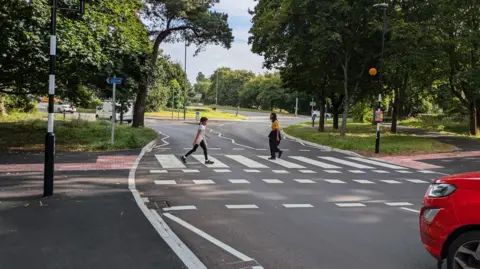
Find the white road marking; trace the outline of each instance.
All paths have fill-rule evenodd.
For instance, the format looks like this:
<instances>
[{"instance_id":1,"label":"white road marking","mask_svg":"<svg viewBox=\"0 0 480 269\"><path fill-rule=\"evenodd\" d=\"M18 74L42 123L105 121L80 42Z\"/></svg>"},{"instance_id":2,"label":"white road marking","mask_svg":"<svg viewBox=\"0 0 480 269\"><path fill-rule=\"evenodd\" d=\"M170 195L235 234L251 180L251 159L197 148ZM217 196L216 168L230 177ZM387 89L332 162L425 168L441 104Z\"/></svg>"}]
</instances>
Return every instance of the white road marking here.
<instances>
[{"instance_id":1,"label":"white road marking","mask_svg":"<svg viewBox=\"0 0 480 269\"><path fill-rule=\"evenodd\" d=\"M299 151L304 152L310 152L312 150L301 150L303 149L299 150Z\"/></svg>"},{"instance_id":2,"label":"white road marking","mask_svg":"<svg viewBox=\"0 0 480 269\"><path fill-rule=\"evenodd\" d=\"M174 206L166 208L163 208L163 211L182 211L191 210L195 210L197 209L196 206L190 205L188 206Z\"/></svg>"},{"instance_id":3,"label":"white road marking","mask_svg":"<svg viewBox=\"0 0 480 269\"><path fill-rule=\"evenodd\" d=\"M315 182L315 181L307 179L295 179L293 180L299 183L306 184L314 184Z\"/></svg>"},{"instance_id":4,"label":"white road marking","mask_svg":"<svg viewBox=\"0 0 480 269\"><path fill-rule=\"evenodd\" d=\"M334 205L338 205L336 206L344 208L349 207L366 207L366 205L361 203L337 203Z\"/></svg>"},{"instance_id":5,"label":"white road marking","mask_svg":"<svg viewBox=\"0 0 480 269\"><path fill-rule=\"evenodd\" d=\"M264 269L264 267L260 266L254 266L250 269Z\"/></svg>"},{"instance_id":6,"label":"white road marking","mask_svg":"<svg viewBox=\"0 0 480 269\"><path fill-rule=\"evenodd\" d=\"M233 184L249 184L251 183L247 180L243 179L230 179L229 182Z\"/></svg>"},{"instance_id":7,"label":"white road marking","mask_svg":"<svg viewBox=\"0 0 480 269\"><path fill-rule=\"evenodd\" d=\"M408 208L404 207L401 207L402 210L408 211L416 213L420 213L420 211Z\"/></svg>"},{"instance_id":8,"label":"white road marking","mask_svg":"<svg viewBox=\"0 0 480 269\"><path fill-rule=\"evenodd\" d=\"M339 169L340 167L333 165L332 165L315 160L301 156L290 156L288 157L302 162L303 162L319 167L326 169Z\"/></svg>"},{"instance_id":9,"label":"white road marking","mask_svg":"<svg viewBox=\"0 0 480 269\"><path fill-rule=\"evenodd\" d=\"M221 148L207 148L210 150L221 150Z\"/></svg>"},{"instance_id":10,"label":"white road marking","mask_svg":"<svg viewBox=\"0 0 480 269\"><path fill-rule=\"evenodd\" d=\"M284 182L280 180L276 179L264 179L261 181L263 181L269 184L283 184Z\"/></svg>"},{"instance_id":11,"label":"white road marking","mask_svg":"<svg viewBox=\"0 0 480 269\"><path fill-rule=\"evenodd\" d=\"M323 181L329 182L327 183L338 184L345 184L347 183L341 180L334 179L330 180L331 179L326 179Z\"/></svg>"},{"instance_id":12,"label":"white road marking","mask_svg":"<svg viewBox=\"0 0 480 269\"><path fill-rule=\"evenodd\" d=\"M324 170L324 172L332 174L338 174L343 173L341 171L333 170Z\"/></svg>"},{"instance_id":13,"label":"white road marking","mask_svg":"<svg viewBox=\"0 0 480 269\"><path fill-rule=\"evenodd\" d=\"M150 173L154 174L167 173L169 172L166 170L150 170Z\"/></svg>"},{"instance_id":14,"label":"white road marking","mask_svg":"<svg viewBox=\"0 0 480 269\"><path fill-rule=\"evenodd\" d=\"M376 183L369 180L352 180L354 181L361 184L374 184Z\"/></svg>"},{"instance_id":15,"label":"white road marking","mask_svg":"<svg viewBox=\"0 0 480 269\"><path fill-rule=\"evenodd\" d=\"M306 174L313 174L317 172L310 170L309 170L299 170L299 172Z\"/></svg>"},{"instance_id":16,"label":"white road marking","mask_svg":"<svg viewBox=\"0 0 480 269\"><path fill-rule=\"evenodd\" d=\"M395 180L379 180L382 182L389 184L401 184L403 183Z\"/></svg>"},{"instance_id":17,"label":"white road marking","mask_svg":"<svg viewBox=\"0 0 480 269\"><path fill-rule=\"evenodd\" d=\"M372 170L373 172L382 174L386 174L390 173L390 172L383 170Z\"/></svg>"},{"instance_id":18,"label":"white road marking","mask_svg":"<svg viewBox=\"0 0 480 269\"><path fill-rule=\"evenodd\" d=\"M366 172L359 170L349 170L349 172L357 174L363 174Z\"/></svg>"},{"instance_id":19,"label":"white road marking","mask_svg":"<svg viewBox=\"0 0 480 269\"><path fill-rule=\"evenodd\" d=\"M210 156L209 157L210 160L214 162L214 164L205 164L205 159L203 155L192 155L192 157L199 161L201 163L205 165L206 167L211 168L229 168L229 166L221 162L215 158Z\"/></svg>"},{"instance_id":20,"label":"white road marking","mask_svg":"<svg viewBox=\"0 0 480 269\"><path fill-rule=\"evenodd\" d=\"M401 170L408 169L408 168L395 165L382 162L373 160L372 159L357 157L348 157L348 158L353 160L370 164L378 166L392 169Z\"/></svg>"},{"instance_id":21,"label":"white road marking","mask_svg":"<svg viewBox=\"0 0 480 269\"><path fill-rule=\"evenodd\" d=\"M418 172L426 174L432 174L437 173L435 171L425 170L419 170Z\"/></svg>"},{"instance_id":22,"label":"white road marking","mask_svg":"<svg viewBox=\"0 0 480 269\"><path fill-rule=\"evenodd\" d=\"M285 170L273 170L272 169L273 173L280 174L288 174L289 172Z\"/></svg>"},{"instance_id":23,"label":"white road marking","mask_svg":"<svg viewBox=\"0 0 480 269\"><path fill-rule=\"evenodd\" d=\"M128 181L128 185L137 205L154 228L158 234L167 244L185 265L189 269L208 269L183 242L176 235L169 227L168 225L155 210L149 210L143 201L137 189L136 190L135 175L136 171L141 160L146 153L151 151L155 144L155 141L153 141L143 148L133 164L133 165L129 172Z\"/></svg>"},{"instance_id":24,"label":"white road marking","mask_svg":"<svg viewBox=\"0 0 480 269\"><path fill-rule=\"evenodd\" d=\"M245 149L243 148L233 148L234 151L242 151Z\"/></svg>"},{"instance_id":25,"label":"white road marking","mask_svg":"<svg viewBox=\"0 0 480 269\"><path fill-rule=\"evenodd\" d=\"M226 205L225 204L226 208L231 209L258 209L258 206L254 205Z\"/></svg>"},{"instance_id":26,"label":"white road marking","mask_svg":"<svg viewBox=\"0 0 480 269\"><path fill-rule=\"evenodd\" d=\"M222 242L206 233L188 223L177 217L169 213L165 213L164 216L181 225L187 229L193 232L202 237L206 240L210 242L220 248L236 257L241 260L246 262L251 261L253 261L253 259L238 251Z\"/></svg>"},{"instance_id":27,"label":"white road marking","mask_svg":"<svg viewBox=\"0 0 480 269\"><path fill-rule=\"evenodd\" d=\"M143 202L145 203L149 203L149 201L148 197L142 197Z\"/></svg>"},{"instance_id":28,"label":"white road marking","mask_svg":"<svg viewBox=\"0 0 480 269\"><path fill-rule=\"evenodd\" d=\"M411 174L412 172L411 171L403 170L396 170L395 172L406 174Z\"/></svg>"},{"instance_id":29,"label":"white road marking","mask_svg":"<svg viewBox=\"0 0 480 269\"><path fill-rule=\"evenodd\" d=\"M174 168L186 168L186 167L177 157L172 154L170 155L155 155L155 156L162 167L163 168L167 169Z\"/></svg>"},{"instance_id":30,"label":"white road marking","mask_svg":"<svg viewBox=\"0 0 480 269\"><path fill-rule=\"evenodd\" d=\"M245 172L250 173L260 173L261 171L260 170L252 169L244 169Z\"/></svg>"},{"instance_id":31,"label":"white road marking","mask_svg":"<svg viewBox=\"0 0 480 269\"><path fill-rule=\"evenodd\" d=\"M225 169L214 169L214 172L221 173L227 173L231 172L231 170Z\"/></svg>"},{"instance_id":32,"label":"white road marking","mask_svg":"<svg viewBox=\"0 0 480 269\"><path fill-rule=\"evenodd\" d=\"M313 208L314 206L310 204L284 204L282 205L286 208Z\"/></svg>"},{"instance_id":33,"label":"white road marking","mask_svg":"<svg viewBox=\"0 0 480 269\"><path fill-rule=\"evenodd\" d=\"M318 158L323 159L332 162L338 163L344 165L349 166L360 169L373 169L373 167L364 165L363 164L359 164L341 159L333 157L320 157Z\"/></svg>"},{"instance_id":34,"label":"white road marking","mask_svg":"<svg viewBox=\"0 0 480 269\"><path fill-rule=\"evenodd\" d=\"M175 185L177 184L175 180L156 180L153 182L157 185Z\"/></svg>"},{"instance_id":35,"label":"white road marking","mask_svg":"<svg viewBox=\"0 0 480 269\"><path fill-rule=\"evenodd\" d=\"M185 150L191 150L193 148L182 148Z\"/></svg>"},{"instance_id":36,"label":"white road marking","mask_svg":"<svg viewBox=\"0 0 480 269\"><path fill-rule=\"evenodd\" d=\"M194 183L198 185L205 185L210 184L214 184L216 183L212 180L193 180Z\"/></svg>"},{"instance_id":37,"label":"white road marking","mask_svg":"<svg viewBox=\"0 0 480 269\"><path fill-rule=\"evenodd\" d=\"M245 157L241 155L225 155L225 156L246 166L249 168L268 168L268 167L262 164L250 159Z\"/></svg>"},{"instance_id":38,"label":"white road marking","mask_svg":"<svg viewBox=\"0 0 480 269\"><path fill-rule=\"evenodd\" d=\"M290 162L282 159L270 160L267 159L271 157L269 156L257 156L263 159L267 160L273 163L277 164L286 168L293 169L305 169L306 167Z\"/></svg>"},{"instance_id":39,"label":"white road marking","mask_svg":"<svg viewBox=\"0 0 480 269\"><path fill-rule=\"evenodd\" d=\"M423 180L415 179L407 179L406 181L413 183L420 184L429 184L429 182Z\"/></svg>"},{"instance_id":40,"label":"white road marking","mask_svg":"<svg viewBox=\"0 0 480 269\"><path fill-rule=\"evenodd\" d=\"M258 151L267 151L267 149L255 149Z\"/></svg>"},{"instance_id":41,"label":"white road marking","mask_svg":"<svg viewBox=\"0 0 480 269\"><path fill-rule=\"evenodd\" d=\"M397 207L399 207L411 206L414 205L408 202L390 202L388 203L384 203L388 206Z\"/></svg>"},{"instance_id":42,"label":"white road marking","mask_svg":"<svg viewBox=\"0 0 480 269\"><path fill-rule=\"evenodd\" d=\"M200 171L196 169L186 169L182 170L184 173L199 173Z\"/></svg>"}]
</instances>

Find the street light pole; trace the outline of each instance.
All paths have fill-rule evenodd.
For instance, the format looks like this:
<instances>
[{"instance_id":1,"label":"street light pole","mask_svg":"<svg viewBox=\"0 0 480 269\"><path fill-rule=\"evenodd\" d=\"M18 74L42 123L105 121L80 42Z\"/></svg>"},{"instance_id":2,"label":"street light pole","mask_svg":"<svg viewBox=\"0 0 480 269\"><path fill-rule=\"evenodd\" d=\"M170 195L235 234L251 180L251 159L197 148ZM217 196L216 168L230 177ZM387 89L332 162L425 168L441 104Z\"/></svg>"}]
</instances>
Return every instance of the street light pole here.
<instances>
[{"instance_id":1,"label":"street light pole","mask_svg":"<svg viewBox=\"0 0 480 269\"><path fill-rule=\"evenodd\" d=\"M385 37L387 25L387 8L390 6L386 3L382 3L374 5L374 7L378 7L383 8L383 20L382 39L381 60L380 64L379 85L378 92L378 96L377 113L380 114L381 112L381 107L382 97L381 93L383 89L383 84L384 62L384 55L385 41ZM376 136L375 152L377 155L380 151L380 122L378 119L377 121Z\"/></svg>"},{"instance_id":2,"label":"street light pole","mask_svg":"<svg viewBox=\"0 0 480 269\"><path fill-rule=\"evenodd\" d=\"M219 78L218 80L219 72L217 68L216 81L217 79L216 84L216 93L215 104L215 108L217 108L218 104L218 88Z\"/></svg>"},{"instance_id":3,"label":"street light pole","mask_svg":"<svg viewBox=\"0 0 480 269\"><path fill-rule=\"evenodd\" d=\"M187 42L185 39L185 60L184 65L185 65L184 69L185 74L184 91L184 120L186 120L186 111L187 93L187 78L188 80L187 71Z\"/></svg>"},{"instance_id":4,"label":"street light pole","mask_svg":"<svg viewBox=\"0 0 480 269\"><path fill-rule=\"evenodd\" d=\"M56 28L57 6L57 0L51 0L51 13L50 36L50 42L49 79L48 102L48 124L45 142L45 152L44 175L44 188L43 197L53 196L54 182L54 173L55 151L54 115L55 85L55 79L56 47ZM85 9L85 0L79 0L80 4L79 9L65 9L63 10L80 12L82 16Z\"/></svg>"}]
</instances>

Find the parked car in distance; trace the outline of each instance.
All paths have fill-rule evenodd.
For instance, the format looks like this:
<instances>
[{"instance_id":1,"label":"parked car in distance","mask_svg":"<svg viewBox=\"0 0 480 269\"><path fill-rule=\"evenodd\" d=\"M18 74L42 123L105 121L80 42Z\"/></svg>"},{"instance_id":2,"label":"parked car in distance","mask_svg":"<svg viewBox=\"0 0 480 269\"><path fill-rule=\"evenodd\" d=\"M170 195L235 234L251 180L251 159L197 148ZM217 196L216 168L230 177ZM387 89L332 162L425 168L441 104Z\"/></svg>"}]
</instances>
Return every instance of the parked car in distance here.
<instances>
[{"instance_id":1,"label":"parked car in distance","mask_svg":"<svg viewBox=\"0 0 480 269\"><path fill-rule=\"evenodd\" d=\"M113 105L111 100L107 100L103 101L102 105L98 106L96 110L96 119L99 120L111 120L112 118L112 111ZM125 121L130 124L132 122L133 118L133 101L129 101L128 106L124 111L123 116L123 121ZM116 121L120 121L121 113L121 109L120 111L121 106L118 102L116 105Z\"/></svg>"},{"instance_id":2,"label":"parked car in distance","mask_svg":"<svg viewBox=\"0 0 480 269\"><path fill-rule=\"evenodd\" d=\"M76 112L76 107L71 104L72 103L62 102L61 101L55 104L54 105L54 111L58 112L59 113L72 113Z\"/></svg>"},{"instance_id":3,"label":"parked car in distance","mask_svg":"<svg viewBox=\"0 0 480 269\"><path fill-rule=\"evenodd\" d=\"M419 223L422 242L429 253L438 260L438 268L442 268L442 263L446 260L447 269L475 269L480 268L480 172L463 174L448 176L436 180L430 185L424 198L423 206L420 213L420 219Z\"/></svg>"}]
</instances>

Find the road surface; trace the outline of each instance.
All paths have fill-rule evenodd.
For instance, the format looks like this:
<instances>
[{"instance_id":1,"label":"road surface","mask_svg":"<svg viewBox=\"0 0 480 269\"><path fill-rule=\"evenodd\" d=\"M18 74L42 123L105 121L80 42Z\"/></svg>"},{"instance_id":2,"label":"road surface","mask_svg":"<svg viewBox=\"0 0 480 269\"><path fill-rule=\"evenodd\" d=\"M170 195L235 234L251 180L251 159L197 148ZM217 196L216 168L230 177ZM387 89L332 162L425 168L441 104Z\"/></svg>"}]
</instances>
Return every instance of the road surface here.
<instances>
[{"instance_id":1,"label":"road surface","mask_svg":"<svg viewBox=\"0 0 480 269\"><path fill-rule=\"evenodd\" d=\"M208 134L212 137L208 141L209 153L215 164L210 166L204 165L201 148L184 165L179 158L191 148L197 126L190 124L148 121L148 125L162 133L162 139L152 151L144 156L139 165L135 176L138 188L150 208L157 210L176 234L200 259L209 268L335 269L342 268L389 269L435 269L435 262L424 249L420 241L418 225L418 211L421 206L422 198L431 180L439 176L435 171L430 173L333 152L312 148L293 141L283 140L280 147L285 151L283 158L273 162L266 159L269 154L267 137L270 125L267 115L255 115L245 122L216 122L208 125ZM280 124L284 126L306 120L280 117Z\"/></svg>"}]
</instances>

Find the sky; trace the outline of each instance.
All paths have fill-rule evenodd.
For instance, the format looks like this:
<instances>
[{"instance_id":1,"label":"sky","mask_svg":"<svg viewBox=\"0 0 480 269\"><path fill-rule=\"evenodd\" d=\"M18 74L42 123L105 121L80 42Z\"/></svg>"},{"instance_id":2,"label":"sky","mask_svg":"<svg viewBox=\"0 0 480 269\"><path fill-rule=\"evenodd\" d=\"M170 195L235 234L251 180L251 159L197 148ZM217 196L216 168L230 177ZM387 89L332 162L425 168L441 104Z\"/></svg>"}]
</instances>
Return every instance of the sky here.
<instances>
[{"instance_id":1,"label":"sky","mask_svg":"<svg viewBox=\"0 0 480 269\"><path fill-rule=\"evenodd\" d=\"M232 29L235 39L230 50L224 49L223 47L210 45L196 57L192 56L197 48L189 47L187 51L187 71L189 79L194 84L199 71L209 77L218 67L229 67L233 69L244 69L249 70L255 73L264 73L263 64L263 57L262 57L251 52L251 48L248 44L249 30L251 27L251 17L248 13L248 9L255 7L256 3L254 0L222 0L214 8L215 10L229 14L229 24ZM178 62L184 65L184 43L178 43L172 44L168 43L160 45L166 55L170 55L173 61Z\"/></svg>"}]
</instances>

